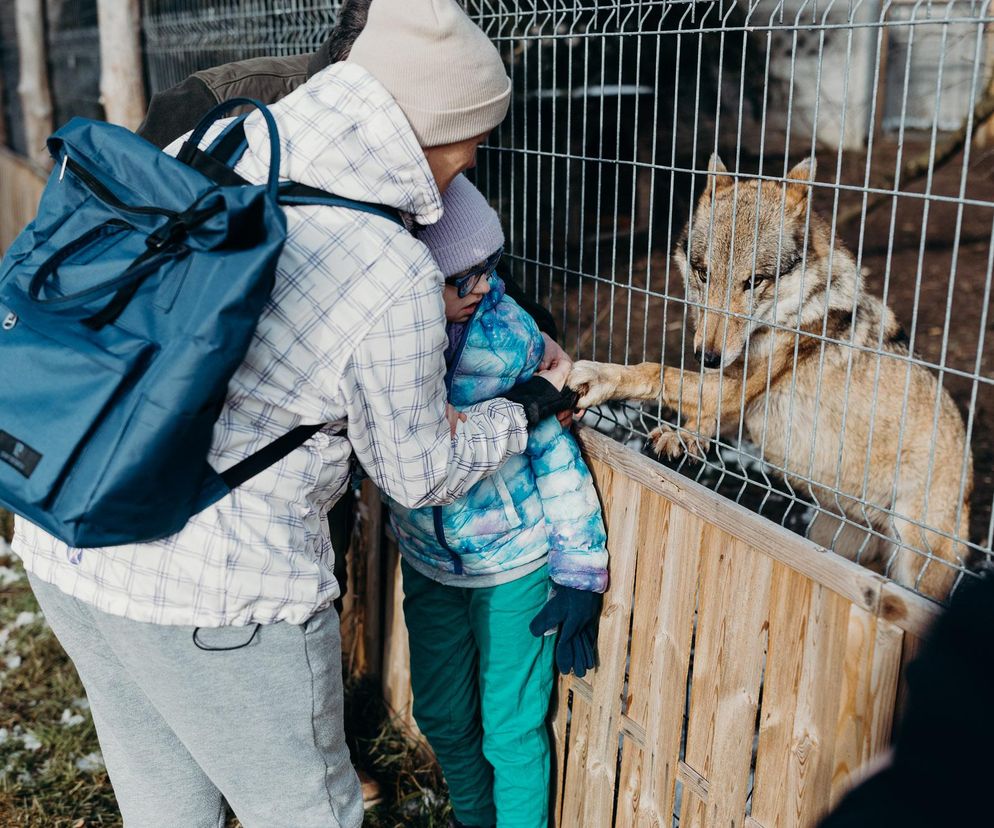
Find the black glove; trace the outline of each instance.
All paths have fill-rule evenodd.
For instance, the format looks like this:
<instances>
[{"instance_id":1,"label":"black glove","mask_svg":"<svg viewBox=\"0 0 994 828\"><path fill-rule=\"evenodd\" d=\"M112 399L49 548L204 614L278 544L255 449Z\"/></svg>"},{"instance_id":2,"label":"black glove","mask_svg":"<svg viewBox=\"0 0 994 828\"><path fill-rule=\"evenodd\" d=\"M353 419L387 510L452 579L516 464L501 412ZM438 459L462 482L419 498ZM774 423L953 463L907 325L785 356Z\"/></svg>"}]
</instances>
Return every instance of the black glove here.
<instances>
[{"instance_id":1,"label":"black glove","mask_svg":"<svg viewBox=\"0 0 994 828\"><path fill-rule=\"evenodd\" d=\"M560 672L565 675L572 670L577 677L582 678L588 669L595 667L596 634L596 622L600 613L602 596L597 593L556 585L554 594L528 626L532 634L539 637L557 625L561 627L555 653L556 664Z\"/></svg>"},{"instance_id":2,"label":"black glove","mask_svg":"<svg viewBox=\"0 0 994 828\"><path fill-rule=\"evenodd\" d=\"M542 377L534 376L525 382L517 385L500 396L512 402L522 405L524 409L529 428L534 427L543 420L562 411L574 409L579 394L567 387L560 391L554 385Z\"/></svg>"}]
</instances>

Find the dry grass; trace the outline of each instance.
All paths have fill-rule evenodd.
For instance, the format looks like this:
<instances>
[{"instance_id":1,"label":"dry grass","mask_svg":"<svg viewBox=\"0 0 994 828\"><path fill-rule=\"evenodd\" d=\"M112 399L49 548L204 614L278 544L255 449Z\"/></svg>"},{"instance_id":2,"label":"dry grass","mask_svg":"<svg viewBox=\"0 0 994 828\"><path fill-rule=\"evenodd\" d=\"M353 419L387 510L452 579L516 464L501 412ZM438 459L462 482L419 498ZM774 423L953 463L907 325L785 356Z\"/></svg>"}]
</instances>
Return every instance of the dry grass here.
<instances>
[{"instance_id":1,"label":"dry grass","mask_svg":"<svg viewBox=\"0 0 994 828\"><path fill-rule=\"evenodd\" d=\"M40 614L21 567L0 540L0 824L5 828L107 828L122 825L111 786L99 757L99 748L83 690L70 662ZM436 828L448 825L448 805L441 776L430 756L411 744L387 716L375 682L351 681L346 687L346 720L353 755L358 766L381 783L384 802L367 813L366 825L375 828L415 827ZM0 511L0 534L9 539L12 526L8 516ZM237 828L237 821L232 820L229 828Z\"/></svg>"}]
</instances>

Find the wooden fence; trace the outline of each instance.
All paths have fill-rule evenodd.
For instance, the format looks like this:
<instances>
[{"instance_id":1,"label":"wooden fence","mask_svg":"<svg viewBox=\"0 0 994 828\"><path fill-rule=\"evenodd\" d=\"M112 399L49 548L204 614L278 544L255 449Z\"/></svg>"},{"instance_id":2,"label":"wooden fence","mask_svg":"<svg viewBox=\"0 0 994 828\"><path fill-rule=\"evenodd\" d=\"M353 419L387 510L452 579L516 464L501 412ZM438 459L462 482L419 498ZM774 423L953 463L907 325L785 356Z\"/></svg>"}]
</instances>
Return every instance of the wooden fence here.
<instances>
[{"instance_id":1,"label":"wooden fence","mask_svg":"<svg viewBox=\"0 0 994 828\"><path fill-rule=\"evenodd\" d=\"M611 553L611 586L605 598L598 639L600 665L585 681L570 677L559 681L552 726L555 737L555 823L563 828L672 824L675 813L681 826L744 826L748 828L811 826L847 790L863 765L887 744L902 690L902 671L938 610L931 602L831 553L592 430L581 428L579 433L603 503ZM415 739L398 555L374 488L366 483L350 555L349 588L342 619L347 668L353 673L381 675L385 700ZM42 170L0 149L0 250L31 220L45 179Z\"/></svg>"},{"instance_id":2,"label":"wooden fence","mask_svg":"<svg viewBox=\"0 0 994 828\"><path fill-rule=\"evenodd\" d=\"M0 146L0 255L7 249L15 237L35 216L39 199L46 180L46 172L35 164L5 149Z\"/></svg>"},{"instance_id":3,"label":"wooden fence","mask_svg":"<svg viewBox=\"0 0 994 828\"><path fill-rule=\"evenodd\" d=\"M743 826L750 828L813 826L850 786L864 764L887 745L900 695L902 671L938 610L933 604L761 517L592 430L579 431L604 507L611 558L611 586L605 598L598 639L599 667L585 679L560 679L552 725L555 738L555 823L562 828L671 825L676 814L681 826ZM357 669L381 673L385 697L401 722L412 728L398 556L371 486L363 493L363 516L350 574L352 590L344 617L347 645Z\"/></svg>"}]
</instances>

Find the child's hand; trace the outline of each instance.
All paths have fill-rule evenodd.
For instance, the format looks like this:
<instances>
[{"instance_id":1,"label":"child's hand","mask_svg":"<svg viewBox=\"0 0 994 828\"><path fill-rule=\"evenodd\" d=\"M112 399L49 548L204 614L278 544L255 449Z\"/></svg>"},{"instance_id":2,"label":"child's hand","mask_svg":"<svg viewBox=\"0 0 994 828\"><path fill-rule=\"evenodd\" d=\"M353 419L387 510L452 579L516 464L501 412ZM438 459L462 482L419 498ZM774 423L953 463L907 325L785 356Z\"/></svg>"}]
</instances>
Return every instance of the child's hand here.
<instances>
[{"instance_id":1,"label":"child's hand","mask_svg":"<svg viewBox=\"0 0 994 828\"><path fill-rule=\"evenodd\" d=\"M456 432L458 423L467 421L467 416L463 413L455 409L451 404L447 403L446 406L446 419L448 420L450 428L450 434L454 439Z\"/></svg>"},{"instance_id":2,"label":"child's hand","mask_svg":"<svg viewBox=\"0 0 994 828\"><path fill-rule=\"evenodd\" d=\"M555 653L556 666L564 676L571 671L581 679L588 670L596 667L596 627L603 599L600 594L576 589L555 584L555 593L530 623L529 628L532 634L539 637L556 626L560 627Z\"/></svg>"}]
</instances>

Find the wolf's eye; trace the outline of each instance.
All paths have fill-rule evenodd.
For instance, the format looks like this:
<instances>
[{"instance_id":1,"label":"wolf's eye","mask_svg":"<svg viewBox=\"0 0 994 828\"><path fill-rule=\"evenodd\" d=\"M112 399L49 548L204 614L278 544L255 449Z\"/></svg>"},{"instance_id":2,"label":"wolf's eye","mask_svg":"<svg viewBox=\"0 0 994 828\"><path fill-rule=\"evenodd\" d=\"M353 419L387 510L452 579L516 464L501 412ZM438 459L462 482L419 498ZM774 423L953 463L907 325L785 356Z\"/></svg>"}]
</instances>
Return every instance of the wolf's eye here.
<instances>
[{"instance_id":1,"label":"wolf's eye","mask_svg":"<svg viewBox=\"0 0 994 828\"><path fill-rule=\"evenodd\" d=\"M748 290L759 286L765 282L774 280L774 276L769 274L757 273L750 278L743 281L743 289Z\"/></svg>"},{"instance_id":2,"label":"wolf's eye","mask_svg":"<svg viewBox=\"0 0 994 828\"><path fill-rule=\"evenodd\" d=\"M707 274L705 270L694 269L694 274L698 280L702 284L706 284L707 280Z\"/></svg>"}]
</instances>

